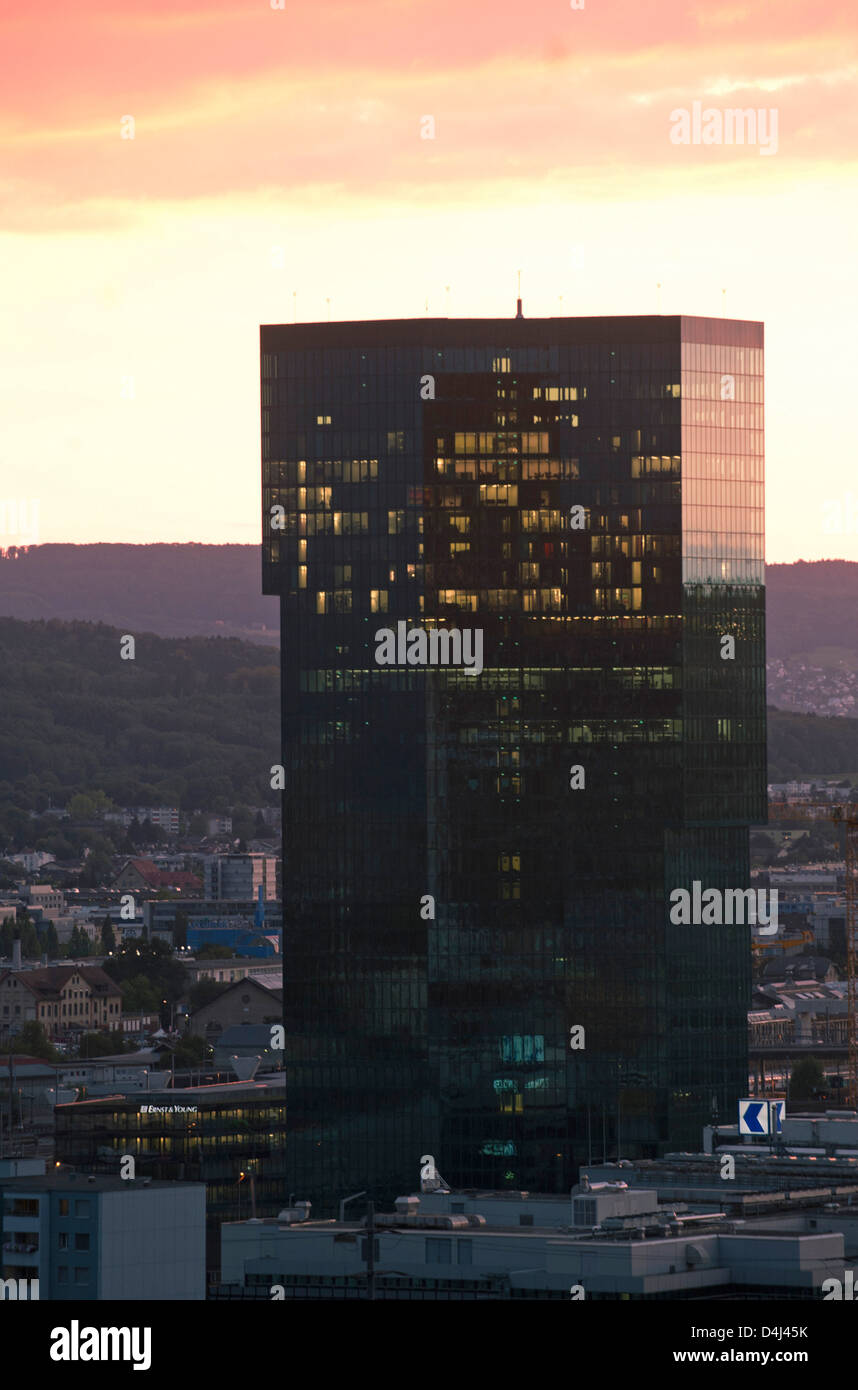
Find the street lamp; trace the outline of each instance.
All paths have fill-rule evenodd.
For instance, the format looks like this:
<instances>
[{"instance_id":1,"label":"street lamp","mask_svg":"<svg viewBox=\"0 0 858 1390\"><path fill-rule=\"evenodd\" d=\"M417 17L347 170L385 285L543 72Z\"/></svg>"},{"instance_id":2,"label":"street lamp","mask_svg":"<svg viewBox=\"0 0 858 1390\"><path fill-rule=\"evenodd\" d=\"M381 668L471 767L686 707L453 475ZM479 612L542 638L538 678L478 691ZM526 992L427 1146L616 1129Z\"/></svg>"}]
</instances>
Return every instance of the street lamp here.
<instances>
[{"instance_id":1,"label":"street lamp","mask_svg":"<svg viewBox=\"0 0 858 1390\"><path fill-rule=\"evenodd\" d=\"M363 1196L367 1195L365 1190L352 1195L340 1201L339 1210L339 1219L341 1223L344 1222L344 1209L347 1204ZM290 1206L291 1204L291 1197L290 1199Z\"/></svg>"}]
</instances>

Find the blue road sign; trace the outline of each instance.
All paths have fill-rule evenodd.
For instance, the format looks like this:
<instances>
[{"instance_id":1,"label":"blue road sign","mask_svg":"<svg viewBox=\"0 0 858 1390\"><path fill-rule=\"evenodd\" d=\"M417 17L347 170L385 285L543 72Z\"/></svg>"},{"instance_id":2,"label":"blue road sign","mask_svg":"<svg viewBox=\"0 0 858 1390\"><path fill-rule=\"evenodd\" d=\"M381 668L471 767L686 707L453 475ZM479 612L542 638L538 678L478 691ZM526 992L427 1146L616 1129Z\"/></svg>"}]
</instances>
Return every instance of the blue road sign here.
<instances>
[{"instance_id":1,"label":"blue road sign","mask_svg":"<svg viewBox=\"0 0 858 1390\"><path fill-rule=\"evenodd\" d=\"M769 1102L742 1098L739 1102L738 1125L739 1133L751 1135L765 1135L769 1133Z\"/></svg>"},{"instance_id":2,"label":"blue road sign","mask_svg":"<svg viewBox=\"0 0 858 1390\"><path fill-rule=\"evenodd\" d=\"M770 1133L775 1134L781 1134L783 1129L783 1123L785 1116L785 1102L784 1100L770 1102Z\"/></svg>"}]
</instances>

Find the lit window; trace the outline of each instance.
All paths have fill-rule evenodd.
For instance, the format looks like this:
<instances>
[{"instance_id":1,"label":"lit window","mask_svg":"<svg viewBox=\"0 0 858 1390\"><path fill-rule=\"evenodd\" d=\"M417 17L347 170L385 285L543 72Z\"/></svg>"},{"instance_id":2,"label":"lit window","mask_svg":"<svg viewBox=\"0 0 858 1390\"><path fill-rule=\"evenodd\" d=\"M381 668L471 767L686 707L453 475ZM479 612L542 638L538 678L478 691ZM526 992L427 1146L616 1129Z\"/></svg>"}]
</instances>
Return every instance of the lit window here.
<instances>
[{"instance_id":1,"label":"lit window","mask_svg":"<svg viewBox=\"0 0 858 1390\"><path fill-rule=\"evenodd\" d=\"M325 425L330 425L332 422L332 418L330 414L316 415L316 424L320 426Z\"/></svg>"}]
</instances>

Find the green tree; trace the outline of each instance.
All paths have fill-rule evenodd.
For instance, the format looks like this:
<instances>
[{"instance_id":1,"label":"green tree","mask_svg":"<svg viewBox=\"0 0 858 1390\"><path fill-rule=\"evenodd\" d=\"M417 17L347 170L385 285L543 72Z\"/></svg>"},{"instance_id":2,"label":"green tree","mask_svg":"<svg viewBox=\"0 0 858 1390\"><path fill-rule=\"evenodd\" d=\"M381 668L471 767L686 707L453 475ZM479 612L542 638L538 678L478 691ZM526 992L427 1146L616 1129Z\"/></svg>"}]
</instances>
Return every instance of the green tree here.
<instances>
[{"instance_id":1,"label":"green tree","mask_svg":"<svg viewBox=\"0 0 858 1390\"><path fill-rule=\"evenodd\" d=\"M114 929L109 915L105 915L101 929L101 943L102 953L106 955L116 949L116 941Z\"/></svg>"},{"instance_id":2,"label":"green tree","mask_svg":"<svg viewBox=\"0 0 858 1390\"><path fill-rule=\"evenodd\" d=\"M41 958L42 950L37 931L33 923L27 918L22 922L20 930L22 958L31 960Z\"/></svg>"},{"instance_id":3,"label":"green tree","mask_svg":"<svg viewBox=\"0 0 858 1390\"><path fill-rule=\"evenodd\" d=\"M25 1021L11 1044L11 1049L13 1053L30 1055L48 1061L59 1061L59 1055L48 1039L47 1034L42 1024L35 1020Z\"/></svg>"},{"instance_id":4,"label":"green tree","mask_svg":"<svg viewBox=\"0 0 858 1390\"><path fill-rule=\"evenodd\" d=\"M86 935L76 923L68 940L68 953L70 957L79 957L83 958L89 954L89 941Z\"/></svg>"},{"instance_id":5,"label":"green tree","mask_svg":"<svg viewBox=\"0 0 858 1390\"><path fill-rule=\"evenodd\" d=\"M151 942L140 938L132 938L122 944L118 952L104 964L103 968L112 979L121 984L141 974L151 982L158 995L159 1001L165 997L169 1003L174 1003L183 997L187 987L187 973L181 963L175 959L170 947L159 938Z\"/></svg>"},{"instance_id":6,"label":"green tree","mask_svg":"<svg viewBox=\"0 0 858 1390\"><path fill-rule=\"evenodd\" d=\"M233 958L235 953L233 949L225 945L205 942L195 953L197 959L226 959Z\"/></svg>"},{"instance_id":7,"label":"green tree","mask_svg":"<svg viewBox=\"0 0 858 1390\"><path fill-rule=\"evenodd\" d=\"M204 976L199 979L190 989L188 993L188 1000L191 1010L195 1011L212 1002L229 987L228 983L216 981Z\"/></svg>"},{"instance_id":8,"label":"green tree","mask_svg":"<svg viewBox=\"0 0 858 1390\"><path fill-rule=\"evenodd\" d=\"M209 1047L204 1039L191 1035L187 1035L179 1041L174 1050L175 1068L186 1068L195 1067L205 1062L209 1054Z\"/></svg>"},{"instance_id":9,"label":"green tree","mask_svg":"<svg viewBox=\"0 0 858 1390\"><path fill-rule=\"evenodd\" d=\"M0 890L4 891L13 889L21 876L21 867L10 860L0 859Z\"/></svg>"},{"instance_id":10,"label":"green tree","mask_svg":"<svg viewBox=\"0 0 858 1390\"><path fill-rule=\"evenodd\" d=\"M145 975L139 974L126 981L122 986L123 998L122 1005L123 1013L159 1012L162 997Z\"/></svg>"},{"instance_id":11,"label":"green tree","mask_svg":"<svg viewBox=\"0 0 858 1390\"><path fill-rule=\"evenodd\" d=\"M59 944L58 937L55 925L53 921L49 921L45 932L44 945L49 961L57 958L59 953Z\"/></svg>"},{"instance_id":12,"label":"green tree","mask_svg":"<svg viewBox=\"0 0 858 1390\"><path fill-rule=\"evenodd\" d=\"M174 948L179 948L187 945L187 928L189 923L189 919L187 913L177 909L173 924L173 942Z\"/></svg>"},{"instance_id":13,"label":"green tree","mask_svg":"<svg viewBox=\"0 0 858 1390\"><path fill-rule=\"evenodd\" d=\"M11 957L17 930L15 919L6 919L0 926L0 952L5 957Z\"/></svg>"},{"instance_id":14,"label":"green tree","mask_svg":"<svg viewBox=\"0 0 858 1390\"><path fill-rule=\"evenodd\" d=\"M101 848L93 850L86 858L82 871L78 877L77 886L83 890L91 890L98 889L110 883L114 876L113 861L110 853Z\"/></svg>"},{"instance_id":15,"label":"green tree","mask_svg":"<svg viewBox=\"0 0 858 1390\"><path fill-rule=\"evenodd\" d=\"M92 797L81 793L71 797L68 803L67 808L70 817L73 822L79 822L88 823L95 819L96 811L96 802Z\"/></svg>"},{"instance_id":16,"label":"green tree","mask_svg":"<svg viewBox=\"0 0 858 1390\"><path fill-rule=\"evenodd\" d=\"M246 805L237 805L232 808L232 817L233 835L242 840L252 838L254 834L255 823L253 814Z\"/></svg>"},{"instance_id":17,"label":"green tree","mask_svg":"<svg viewBox=\"0 0 858 1390\"><path fill-rule=\"evenodd\" d=\"M811 1099L814 1093L823 1090L825 1085L825 1078L823 1069L817 1057L806 1057L797 1062L791 1072L789 1093L791 1101L806 1099Z\"/></svg>"},{"instance_id":18,"label":"green tree","mask_svg":"<svg viewBox=\"0 0 858 1390\"><path fill-rule=\"evenodd\" d=\"M122 1050L121 1036L101 1031L87 1031L81 1037L79 1047L79 1056L86 1059L114 1055Z\"/></svg>"}]
</instances>

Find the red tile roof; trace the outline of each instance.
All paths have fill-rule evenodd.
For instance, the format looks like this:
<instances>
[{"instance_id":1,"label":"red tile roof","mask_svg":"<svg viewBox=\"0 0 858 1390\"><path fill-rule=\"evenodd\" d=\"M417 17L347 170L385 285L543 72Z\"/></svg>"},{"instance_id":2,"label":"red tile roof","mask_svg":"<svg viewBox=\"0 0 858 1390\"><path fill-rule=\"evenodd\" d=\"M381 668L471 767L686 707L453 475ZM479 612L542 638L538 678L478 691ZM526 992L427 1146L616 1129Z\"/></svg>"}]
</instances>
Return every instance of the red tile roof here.
<instances>
[{"instance_id":1,"label":"red tile roof","mask_svg":"<svg viewBox=\"0 0 858 1390\"><path fill-rule=\"evenodd\" d=\"M148 887L154 890L161 889L177 888L194 892L200 892L203 884L196 875L184 870L160 870L153 861L142 858L130 858L123 866L120 873L131 866L139 873Z\"/></svg>"}]
</instances>

